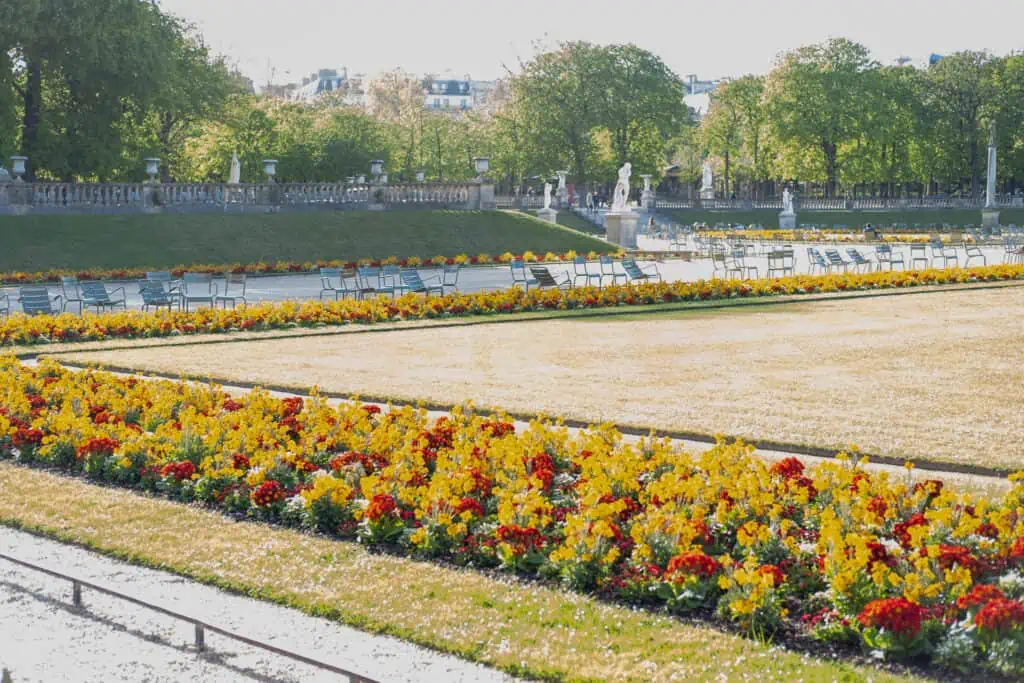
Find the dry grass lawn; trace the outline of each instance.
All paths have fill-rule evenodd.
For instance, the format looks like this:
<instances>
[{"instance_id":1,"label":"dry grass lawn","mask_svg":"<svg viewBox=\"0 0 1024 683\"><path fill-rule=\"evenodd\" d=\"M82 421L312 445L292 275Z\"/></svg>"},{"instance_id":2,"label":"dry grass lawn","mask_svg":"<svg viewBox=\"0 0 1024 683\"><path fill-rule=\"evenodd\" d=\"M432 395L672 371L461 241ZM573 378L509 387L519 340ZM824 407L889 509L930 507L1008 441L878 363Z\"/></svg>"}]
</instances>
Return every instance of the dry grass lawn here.
<instances>
[{"instance_id":1,"label":"dry grass lawn","mask_svg":"<svg viewBox=\"0 0 1024 683\"><path fill-rule=\"evenodd\" d=\"M470 570L461 571L368 552L361 546L230 519L201 509L97 486L0 462L0 523L25 528L139 563L157 567L343 621L367 630L389 633L529 677L577 681L710 681L714 680L805 681L905 680L888 673L842 662L816 660L705 627L690 625L659 615L595 602L589 598L543 587L496 580Z\"/></svg>"},{"instance_id":2,"label":"dry grass lawn","mask_svg":"<svg viewBox=\"0 0 1024 683\"><path fill-rule=\"evenodd\" d=\"M375 334L81 354L78 360L160 371L306 387L314 385L335 391L453 403L465 400L524 413L541 412L555 416L840 448L857 443L865 452L1013 469L1024 466L1024 287L987 291L968 291L621 318L543 321L437 329L413 329Z\"/></svg>"}]
</instances>

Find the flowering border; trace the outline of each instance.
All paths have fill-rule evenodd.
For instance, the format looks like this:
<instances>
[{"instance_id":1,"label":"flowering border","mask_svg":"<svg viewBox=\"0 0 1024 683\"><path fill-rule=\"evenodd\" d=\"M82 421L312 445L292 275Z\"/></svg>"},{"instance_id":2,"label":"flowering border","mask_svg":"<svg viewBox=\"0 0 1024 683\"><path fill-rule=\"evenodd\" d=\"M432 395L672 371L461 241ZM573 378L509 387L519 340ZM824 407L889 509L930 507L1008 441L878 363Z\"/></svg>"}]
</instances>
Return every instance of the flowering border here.
<instances>
[{"instance_id":1,"label":"flowering border","mask_svg":"<svg viewBox=\"0 0 1024 683\"><path fill-rule=\"evenodd\" d=\"M981 498L932 481L868 471L845 456L809 469L794 457L769 465L741 443L718 443L708 454L690 455L668 441L654 438L627 445L612 427L595 427L572 435L558 425L536 419L521 433L503 414L483 416L459 408L436 420L413 408L389 410L349 403L334 407L318 396L276 399L259 389L240 399L208 386L66 370L51 361L27 368L9 357L0 360L0 457L191 502L262 521L312 530L425 559L438 559L562 583L567 588L674 614L706 616L712 611L758 638L784 629L830 643L865 647L885 657L924 660L961 671L976 667L1009 675L1024 673L1024 473L1010 476L1011 489L1000 501Z\"/></svg>"},{"instance_id":2,"label":"flowering border","mask_svg":"<svg viewBox=\"0 0 1024 683\"><path fill-rule=\"evenodd\" d=\"M192 311L129 311L80 315L66 313L55 316L28 316L18 313L0 323L0 345L26 345L252 331L449 318L544 311L559 311L767 297L895 289L922 286L1024 280L1024 265L1002 265L960 269L808 275L748 281L718 280L691 282L656 282L570 289L529 290L514 288L491 292L461 293L429 297L408 294L393 300L382 295L374 299L267 303L227 310L203 309Z\"/></svg>"}]
</instances>

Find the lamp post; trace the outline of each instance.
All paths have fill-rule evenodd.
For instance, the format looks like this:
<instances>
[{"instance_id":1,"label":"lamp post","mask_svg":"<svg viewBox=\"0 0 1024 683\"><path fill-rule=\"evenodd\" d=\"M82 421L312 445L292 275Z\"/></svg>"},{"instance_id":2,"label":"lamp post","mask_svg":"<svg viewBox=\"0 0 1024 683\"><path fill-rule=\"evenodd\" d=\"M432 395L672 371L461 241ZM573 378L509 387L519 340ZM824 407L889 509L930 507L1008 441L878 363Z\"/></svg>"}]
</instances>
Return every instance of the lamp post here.
<instances>
[{"instance_id":1,"label":"lamp post","mask_svg":"<svg viewBox=\"0 0 1024 683\"><path fill-rule=\"evenodd\" d=\"M475 170L477 174L478 178L482 179L489 169L489 157L474 157L473 160Z\"/></svg>"},{"instance_id":2,"label":"lamp post","mask_svg":"<svg viewBox=\"0 0 1024 683\"><path fill-rule=\"evenodd\" d=\"M29 157L21 156L13 156L10 157L12 164L12 171L15 176L14 182L18 183L23 182L22 176L26 173L26 163Z\"/></svg>"},{"instance_id":3,"label":"lamp post","mask_svg":"<svg viewBox=\"0 0 1024 683\"><path fill-rule=\"evenodd\" d=\"M416 182L419 183L423 183L425 179L425 172L422 170L418 170L415 174Z\"/></svg>"},{"instance_id":4,"label":"lamp post","mask_svg":"<svg viewBox=\"0 0 1024 683\"><path fill-rule=\"evenodd\" d=\"M266 159L262 161L265 173L267 177L267 182L272 185L275 181L276 171L276 167L279 161L275 159Z\"/></svg>"},{"instance_id":5,"label":"lamp post","mask_svg":"<svg viewBox=\"0 0 1024 683\"><path fill-rule=\"evenodd\" d=\"M149 176L149 183L153 184L157 182L156 177L159 172L160 162L160 158L152 157L144 159L146 166L146 172Z\"/></svg>"}]
</instances>

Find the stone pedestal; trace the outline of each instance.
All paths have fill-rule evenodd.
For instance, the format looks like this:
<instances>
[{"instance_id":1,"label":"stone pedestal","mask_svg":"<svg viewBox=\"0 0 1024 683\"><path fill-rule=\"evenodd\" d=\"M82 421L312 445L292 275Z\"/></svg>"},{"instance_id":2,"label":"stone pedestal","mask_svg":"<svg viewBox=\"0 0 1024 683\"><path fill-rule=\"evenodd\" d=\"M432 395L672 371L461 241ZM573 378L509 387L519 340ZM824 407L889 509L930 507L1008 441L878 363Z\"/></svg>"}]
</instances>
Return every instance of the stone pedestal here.
<instances>
[{"instance_id":1,"label":"stone pedestal","mask_svg":"<svg viewBox=\"0 0 1024 683\"><path fill-rule=\"evenodd\" d=\"M796 230L796 214L792 213L780 212L779 217L779 230Z\"/></svg>"},{"instance_id":2,"label":"stone pedestal","mask_svg":"<svg viewBox=\"0 0 1024 683\"><path fill-rule=\"evenodd\" d=\"M999 217L1001 212L997 209L992 209L986 208L982 210L982 225L984 229L989 230L1000 226Z\"/></svg>"},{"instance_id":3,"label":"stone pedestal","mask_svg":"<svg viewBox=\"0 0 1024 683\"><path fill-rule=\"evenodd\" d=\"M621 213L608 213L605 217L606 236L608 241L628 249L637 249L637 235L638 215L632 212L623 212Z\"/></svg>"},{"instance_id":4,"label":"stone pedestal","mask_svg":"<svg viewBox=\"0 0 1024 683\"><path fill-rule=\"evenodd\" d=\"M482 210L496 210L497 207L495 195L495 186L489 182L482 182L480 186L479 208Z\"/></svg>"},{"instance_id":5,"label":"stone pedestal","mask_svg":"<svg viewBox=\"0 0 1024 683\"><path fill-rule=\"evenodd\" d=\"M710 188L704 189L702 188L700 192L700 198L703 200L715 200L715 194L714 189Z\"/></svg>"},{"instance_id":6,"label":"stone pedestal","mask_svg":"<svg viewBox=\"0 0 1024 683\"><path fill-rule=\"evenodd\" d=\"M648 190L643 193L641 197L641 205L645 211L653 212L656 207L656 201L654 193Z\"/></svg>"},{"instance_id":7,"label":"stone pedestal","mask_svg":"<svg viewBox=\"0 0 1024 683\"><path fill-rule=\"evenodd\" d=\"M538 218L543 221L552 224L557 224L557 211L549 208L545 209L541 208L537 213Z\"/></svg>"}]
</instances>

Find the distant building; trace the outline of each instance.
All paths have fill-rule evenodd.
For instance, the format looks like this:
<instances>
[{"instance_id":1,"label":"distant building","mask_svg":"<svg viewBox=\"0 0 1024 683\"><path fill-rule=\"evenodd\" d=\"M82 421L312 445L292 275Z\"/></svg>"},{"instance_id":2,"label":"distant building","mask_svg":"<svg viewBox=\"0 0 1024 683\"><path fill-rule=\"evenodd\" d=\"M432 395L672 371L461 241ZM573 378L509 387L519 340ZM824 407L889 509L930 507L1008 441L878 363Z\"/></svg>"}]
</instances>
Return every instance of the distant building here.
<instances>
[{"instance_id":1,"label":"distant building","mask_svg":"<svg viewBox=\"0 0 1024 683\"><path fill-rule=\"evenodd\" d=\"M366 106L367 100L365 86L365 77L361 74L355 74L350 77L347 68L343 68L340 73L334 69L322 69L303 79L301 84L292 84L280 87L290 100L298 102L312 102L322 97L337 93L344 104L355 106Z\"/></svg>"},{"instance_id":2,"label":"distant building","mask_svg":"<svg viewBox=\"0 0 1024 683\"><path fill-rule=\"evenodd\" d=\"M423 80L424 101L425 107L430 110L455 111L468 111L474 107L474 93L471 80L445 80L428 78Z\"/></svg>"},{"instance_id":3,"label":"distant building","mask_svg":"<svg viewBox=\"0 0 1024 683\"><path fill-rule=\"evenodd\" d=\"M705 80L699 80L696 74L688 74L684 82L684 86L686 90L687 95L699 95L713 92L717 87L729 79Z\"/></svg>"}]
</instances>

